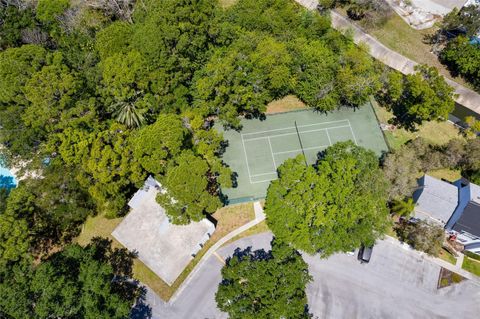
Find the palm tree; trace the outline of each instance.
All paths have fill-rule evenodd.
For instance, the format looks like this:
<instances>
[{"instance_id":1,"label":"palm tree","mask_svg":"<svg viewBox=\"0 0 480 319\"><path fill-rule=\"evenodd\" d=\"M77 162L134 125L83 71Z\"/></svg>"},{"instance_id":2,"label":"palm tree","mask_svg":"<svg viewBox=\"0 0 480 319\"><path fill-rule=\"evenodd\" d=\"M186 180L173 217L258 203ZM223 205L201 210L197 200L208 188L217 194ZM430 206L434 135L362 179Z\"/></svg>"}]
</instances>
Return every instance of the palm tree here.
<instances>
[{"instance_id":1,"label":"palm tree","mask_svg":"<svg viewBox=\"0 0 480 319\"><path fill-rule=\"evenodd\" d=\"M406 217L410 216L410 215L413 211L415 207L415 203L414 203L412 198L408 198L407 200L393 200L391 210L395 215Z\"/></svg>"},{"instance_id":2,"label":"palm tree","mask_svg":"<svg viewBox=\"0 0 480 319\"><path fill-rule=\"evenodd\" d=\"M130 128L140 127L145 124L146 120L144 115L147 109L137 107L135 102L124 101L120 101L112 105L112 107L114 110L113 115L116 121L125 125Z\"/></svg>"}]
</instances>

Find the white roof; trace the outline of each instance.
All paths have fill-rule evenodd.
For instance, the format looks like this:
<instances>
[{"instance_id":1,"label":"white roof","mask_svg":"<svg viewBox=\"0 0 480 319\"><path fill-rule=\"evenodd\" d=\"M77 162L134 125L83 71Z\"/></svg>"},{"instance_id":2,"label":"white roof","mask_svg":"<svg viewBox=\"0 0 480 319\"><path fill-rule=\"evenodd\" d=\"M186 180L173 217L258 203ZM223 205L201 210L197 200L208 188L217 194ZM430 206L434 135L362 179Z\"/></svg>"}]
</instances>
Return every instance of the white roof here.
<instances>
[{"instance_id":1,"label":"white roof","mask_svg":"<svg viewBox=\"0 0 480 319\"><path fill-rule=\"evenodd\" d=\"M426 216L443 224L447 223L458 205L458 189L456 186L427 175L424 175L419 182L421 190L421 194L416 201L415 216L419 218L425 219Z\"/></svg>"}]
</instances>

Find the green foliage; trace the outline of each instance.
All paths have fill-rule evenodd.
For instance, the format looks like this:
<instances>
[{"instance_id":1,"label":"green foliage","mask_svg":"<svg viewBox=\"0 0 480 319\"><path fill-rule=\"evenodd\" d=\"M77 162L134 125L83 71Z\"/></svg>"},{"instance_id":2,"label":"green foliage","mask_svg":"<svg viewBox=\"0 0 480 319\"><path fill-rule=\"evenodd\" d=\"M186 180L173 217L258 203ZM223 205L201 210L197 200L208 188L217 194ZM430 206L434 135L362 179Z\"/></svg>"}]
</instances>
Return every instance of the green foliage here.
<instances>
[{"instance_id":1,"label":"green foliage","mask_svg":"<svg viewBox=\"0 0 480 319\"><path fill-rule=\"evenodd\" d=\"M157 200L161 206L165 208L166 212L170 219L175 224L187 224L193 221L199 221L204 218L206 213L214 213L222 204L217 196L218 190L216 184L211 182L207 177L211 172L208 163L200 157L195 155L190 151L184 151L170 163L165 175L161 182L166 192L157 194Z\"/></svg>"},{"instance_id":2,"label":"green foliage","mask_svg":"<svg viewBox=\"0 0 480 319\"><path fill-rule=\"evenodd\" d=\"M392 200L401 200L407 197L411 197L413 192L417 187L417 178L428 171L446 168L461 170L463 176L469 178L474 182L480 171L480 138L471 139L466 142L461 140L451 140L448 144L440 146L428 145L424 140L417 138L398 149L388 154L385 158L383 164L383 169L385 174L391 185L388 197Z\"/></svg>"},{"instance_id":3,"label":"green foliage","mask_svg":"<svg viewBox=\"0 0 480 319\"><path fill-rule=\"evenodd\" d=\"M86 188L95 201L100 212L104 212L108 217L114 217L123 212L128 198L133 192L135 185L140 186L146 176L134 156L128 139L129 133L124 126L115 124L108 129L99 133L87 135L85 140L81 142L80 149L73 160L75 164L80 165L81 170L77 177L82 187ZM63 143L67 143L70 141L66 138Z\"/></svg>"},{"instance_id":4,"label":"green foliage","mask_svg":"<svg viewBox=\"0 0 480 319\"><path fill-rule=\"evenodd\" d=\"M130 279L132 273L133 255L122 249L112 249L110 241L96 238L91 244L84 248L77 245L68 246L62 251L51 256L43 263L35 267L24 261L10 267L0 269L0 307L4 313L13 318L43 318L52 317L99 318L124 318L128 316L132 306L139 293L138 288Z\"/></svg>"},{"instance_id":5,"label":"green foliage","mask_svg":"<svg viewBox=\"0 0 480 319\"><path fill-rule=\"evenodd\" d=\"M404 78L403 76L400 72L392 71L388 73L387 89L386 87L387 92L388 102L390 104L392 104L397 103L402 96L402 95L404 88Z\"/></svg>"},{"instance_id":6,"label":"green foliage","mask_svg":"<svg viewBox=\"0 0 480 319\"><path fill-rule=\"evenodd\" d=\"M159 100L162 105L170 110L184 109L188 103L188 91L194 71L202 66L208 54L211 45L215 43L219 32L217 14L218 16L218 6L216 1L198 0L164 0L160 1L146 1L146 15L144 21L136 25L131 46L143 56L151 69L156 70L153 74L154 79L151 88L152 92Z\"/></svg>"},{"instance_id":7,"label":"green foliage","mask_svg":"<svg viewBox=\"0 0 480 319\"><path fill-rule=\"evenodd\" d=\"M346 38L331 29L329 18L306 10L288 0L242 0L227 10L220 10L216 1L198 0L145 0L138 3L133 14L133 1L124 1L115 9L109 1L101 8L93 8L88 2L63 0L39 0L35 9L22 11L10 6L0 12L2 22L12 30L0 30L4 51L0 52L0 141L2 152L9 164L26 163L26 170L38 172L44 179L26 181L16 190L2 210L3 243L2 255L14 262L29 252L37 254L69 242L87 215L95 211L112 217L126 211L126 203L148 174L155 175L168 191L160 200L176 223L188 223L214 211L221 205L221 187L232 187L232 171L222 163L220 156L225 146L222 136L212 128L213 121L219 119L227 126L239 128L239 116L261 116L270 101L288 94L296 94L311 106L323 111L333 110L341 103L356 105L375 89L376 77L372 62ZM43 163L45 159L50 159L59 173L54 175ZM365 84L365 91L348 87L352 81ZM23 42L39 43L45 47L27 44L17 48ZM31 201L33 195L39 202Z\"/></svg>"},{"instance_id":8,"label":"green foliage","mask_svg":"<svg viewBox=\"0 0 480 319\"><path fill-rule=\"evenodd\" d=\"M287 0L265 0L261 1L249 0L240 0L233 6L227 9L226 20L240 26L249 31L253 31L270 34L277 38L291 40L300 37L312 38L321 36L329 30L330 24L329 17L306 11L295 3Z\"/></svg>"},{"instance_id":9,"label":"green foliage","mask_svg":"<svg viewBox=\"0 0 480 319\"><path fill-rule=\"evenodd\" d=\"M327 43L318 40L307 42L303 40L298 40L291 46L295 53L295 68L297 71L294 91L296 95L308 105L322 111L330 111L335 109L339 106L340 100L340 95L336 86L336 75L338 67L338 60L337 56Z\"/></svg>"},{"instance_id":10,"label":"green foliage","mask_svg":"<svg viewBox=\"0 0 480 319\"><path fill-rule=\"evenodd\" d=\"M1 187L0 190L0 214L4 213L4 212L6 208L6 204L10 190L9 188ZM1 175L0 177L1 179Z\"/></svg>"},{"instance_id":11,"label":"green foliage","mask_svg":"<svg viewBox=\"0 0 480 319\"><path fill-rule=\"evenodd\" d=\"M111 107L115 109L113 114L116 121L130 128L137 128L142 126L146 123L146 119L144 114L146 113L146 109L138 105L141 103L121 101L116 103Z\"/></svg>"},{"instance_id":12,"label":"green foliage","mask_svg":"<svg viewBox=\"0 0 480 319\"><path fill-rule=\"evenodd\" d=\"M399 200L412 195L417 186L417 178L419 173L422 169L421 161L417 152L414 147L402 146L401 148L397 149L392 152L388 153L383 163L383 167L384 173L390 183L389 197L390 199Z\"/></svg>"},{"instance_id":13,"label":"green foliage","mask_svg":"<svg viewBox=\"0 0 480 319\"><path fill-rule=\"evenodd\" d=\"M2 27L0 30L0 48L4 49L17 46L22 43L22 32L35 26L35 22L34 15L31 9L22 10L14 6L3 6L3 4L0 8L0 21L2 21Z\"/></svg>"},{"instance_id":14,"label":"green foliage","mask_svg":"<svg viewBox=\"0 0 480 319\"><path fill-rule=\"evenodd\" d=\"M103 74L102 75L102 81L105 88L104 96L108 97L112 97L117 100L126 101L133 99L147 88L148 84L148 79L146 76L148 70L146 62L138 51L131 51L125 54L118 53L106 58L102 63Z\"/></svg>"},{"instance_id":15,"label":"green foliage","mask_svg":"<svg viewBox=\"0 0 480 319\"><path fill-rule=\"evenodd\" d=\"M454 89L446 83L444 77L439 74L436 68L423 65L415 66L416 73L407 75L402 82L398 76L394 75L388 76L392 83L387 86L387 93L385 98L396 117L394 122L409 129L415 129L415 125L419 125L424 121L445 121L453 110L455 105L454 98ZM403 87L401 95L398 91Z\"/></svg>"},{"instance_id":16,"label":"green foliage","mask_svg":"<svg viewBox=\"0 0 480 319\"><path fill-rule=\"evenodd\" d=\"M386 206L387 184L378 165L378 160L374 153L349 142L335 144L326 150L316 167L310 166L306 167L301 156L286 161L278 168L279 178L271 183L267 193L265 208L268 225L277 238L290 243L296 248L311 253L321 252L324 258L336 252L349 251L363 244L370 245L384 232L388 224L388 211Z\"/></svg>"},{"instance_id":17,"label":"green foliage","mask_svg":"<svg viewBox=\"0 0 480 319\"><path fill-rule=\"evenodd\" d=\"M440 253L445 237L445 231L440 225L421 220L416 223L404 223L397 227L397 233L400 239L411 245L416 249L424 252L430 255L436 256Z\"/></svg>"},{"instance_id":18,"label":"green foliage","mask_svg":"<svg viewBox=\"0 0 480 319\"><path fill-rule=\"evenodd\" d=\"M47 53L45 49L39 46L33 45L24 45L20 47L8 49L0 53L0 87L2 88L0 91L0 102L2 105L6 105L15 103L23 105L27 103L22 91L27 82L34 73L40 70L42 66L46 63L46 59Z\"/></svg>"},{"instance_id":19,"label":"green foliage","mask_svg":"<svg viewBox=\"0 0 480 319\"><path fill-rule=\"evenodd\" d=\"M475 5L471 4L471 5L462 7L461 9L455 8L443 18L442 22L440 26L441 30L449 32L459 32L463 33L468 37L475 36L480 30L480 9Z\"/></svg>"},{"instance_id":20,"label":"green foliage","mask_svg":"<svg viewBox=\"0 0 480 319\"><path fill-rule=\"evenodd\" d=\"M308 273L308 266L303 260L300 254L288 245L274 239L271 244L273 249L267 253L263 251L252 251L248 249L243 251L237 250L233 256L222 269L222 275L223 279L216 294L216 299L219 309L229 314L230 319L240 318L311 318L307 312L307 299L305 291L306 286L312 279Z\"/></svg>"},{"instance_id":21,"label":"green foliage","mask_svg":"<svg viewBox=\"0 0 480 319\"><path fill-rule=\"evenodd\" d=\"M5 263L17 261L26 255L30 245L29 230L27 222L23 219L17 219L17 213L12 209L8 209L8 203L5 212L0 215L0 266ZM15 198L15 194L11 194L10 198ZM24 209L29 207L22 207L19 209Z\"/></svg>"},{"instance_id":22,"label":"green foliage","mask_svg":"<svg viewBox=\"0 0 480 319\"><path fill-rule=\"evenodd\" d=\"M467 37L459 36L449 42L442 51L440 57L442 61L446 64L454 74L459 74L477 87L480 87L480 45L471 44Z\"/></svg>"},{"instance_id":23,"label":"green foliage","mask_svg":"<svg viewBox=\"0 0 480 319\"><path fill-rule=\"evenodd\" d=\"M43 67L40 71L36 72L27 82L23 90L27 99L30 103L23 115L23 120L26 125L40 131L42 128L50 132L59 120L59 114L72 106L75 100L75 96L81 84L62 61L62 54L53 54L51 64Z\"/></svg>"},{"instance_id":24,"label":"green foliage","mask_svg":"<svg viewBox=\"0 0 480 319\"><path fill-rule=\"evenodd\" d=\"M257 39L243 38L230 47L217 50L201 71L197 73L196 86L196 98L198 107L205 109L210 113L215 113L227 124L237 128L240 124L238 115L242 113L258 114L266 111L266 105L272 98L269 93L267 78L268 74L262 73L253 58L260 59L263 48L259 46L259 52L255 52ZM271 68L270 76L275 77L281 91L285 80L277 77L282 76L281 72L288 71L288 68L283 65L273 66L275 55L262 56L262 66ZM277 53L287 64L290 58L284 47L282 52ZM278 71L280 74L273 73Z\"/></svg>"},{"instance_id":25,"label":"green foliage","mask_svg":"<svg viewBox=\"0 0 480 319\"><path fill-rule=\"evenodd\" d=\"M101 59L104 60L107 58L116 54L124 54L128 52L128 48L130 43L130 39L133 33L133 26L124 22L118 21L111 24L107 27L103 29L96 34L96 41L95 45Z\"/></svg>"},{"instance_id":26,"label":"green foliage","mask_svg":"<svg viewBox=\"0 0 480 319\"><path fill-rule=\"evenodd\" d=\"M478 136L480 133L480 120L478 120L473 116L468 116L466 117L465 117L464 121L467 126L466 130L465 131L467 136L472 138Z\"/></svg>"},{"instance_id":27,"label":"green foliage","mask_svg":"<svg viewBox=\"0 0 480 319\"><path fill-rule=\"evenodd\" d=\"M70 1L68 0L39 0L36 9L36 15L39 21L49 24L56 23L56 18L60 15L69 7Z\"/></svg>"},{"instance_id":28,"label":"green foliage","mask_svg":"<svg viewBox=\"0 0 480 319\"><path fill-rule=\"evenodd\" d=\"M381 83L379 77L380 72L376 67L376 65L368 54L368 49L359 49L351 45L346 51L341 61L342 68L338 72L337 77L341 99L344 104L354 106L360 106L368 101L368 97L381 89Z\"/></svg>"},{"instance_id":29,"label":"green foliage","mask_svg":"<svg viewBox=\"0 0 480 319\"><path fill-rule=\"evenodd\" d=\"M412 198L408 198L407 200L393 200L391 210L395 215L405 217L409 217L413 211L415 207L415 204Z\"/></svg>"},{"instance_id":30,"label":"green foliage","mask_svg":"<svg viewBox=\"0 0 480 319\"><path fill-rule=\"evenodd\" d=\"M135 158L145 170L154 175L164 173L169 160L178 155L186 144L186 139L187 131L183 126L180 116L173 115L160 115L155 123L139 130L132 138L133 154Z\"/></svg>"},{"instance_id":31,"label":"green foliage","mask_svg":"<svg viewBox=\"0 0 480 319\"><path fill-rule=\"evenodd\" d=\"M19 253L28 251L35 254L41 254L50 250L53 246L67 243L79 233L81 225L88 215L92 214L94 208L90 198L86 192L82 191L75 178L74 172L68 171L52 163L44 172L42 179L28 179L20 183L18 187L12 190L7 202L4 214L0 214L0 223L5 226L0 236L10 238L3 241L5 251L18 250ZM21 249L14 247L22 245ZM11 259L4 256L4 259Z\"/></svg>"}]
</instances>

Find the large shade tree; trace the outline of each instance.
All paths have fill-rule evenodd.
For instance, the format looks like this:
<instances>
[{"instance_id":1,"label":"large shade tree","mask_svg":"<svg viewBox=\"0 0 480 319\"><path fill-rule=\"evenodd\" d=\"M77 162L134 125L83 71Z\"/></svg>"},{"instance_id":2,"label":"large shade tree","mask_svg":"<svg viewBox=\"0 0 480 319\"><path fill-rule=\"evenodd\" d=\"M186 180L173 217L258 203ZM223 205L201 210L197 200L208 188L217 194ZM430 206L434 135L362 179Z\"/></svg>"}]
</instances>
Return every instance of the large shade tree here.
<instances>
[{"instance_id":1,"label":"large shade tree","mask_svg":"<svg viewBox=\"0 0 480 319\"><path fill-rule=\"evenodd\" d=\"M161 180L162 184L166 191L157 195L157 200L166 210L166 212L172 222L176 224L187 224L193 221L199 221L205 217L205 214L212 213L222 205L217 195L216 181L206 178L210 172L210 168L207 161L190 151L184 151L170 163L165 175Z\"/></svg>"},{"instance_id":2,"label":"large shade tree","mask_svg":"<svg viewBox=\"0 0 480 319\"><path fill-rule=\"evenodd\" d=\"M0 317L3 312L6 318L127 318L136 299L139 295L139 286L131 279L134 254L129 253L126 249L115 249L111 247L111 242L103 239L94 238L91 244L85 247L74 244L51 256L38 266L26 259L9 266L0 265Z\"/></svg>"},{"instance_id":3,"label":"large shade tree","mask_svg":"<svg viewBox=\"0 0 480 319\"><path fill-rule=\"evenodd\" d=\"M387 193L387 183L379 167L377 156L372 152L348 142L340 142L326 149L316 166L306 166L302 156L288 160L278 168L279 178L271 183L267 193L265 208L268 225L278 239L291 243L295 248L311 253L321 252L323 258L336 252L353 250L363 244L370 245L383 233L388 223L388 210L386 205Z\"/></svg>"},{"instance_id":4,"label":"large shade tree","mask_svg":"<svg viewBox=\"0 0 480 319\"><path fill-rule=\"evenodd\" d=\"M420 125L425 121L445 121L453 110L455 105L454 98L454 89L447 84L443 76L439 74L435 68L424 65L415 66L415 73L404 77L398 76L390 76L389 81L387 99L392 110L396 117L394 121L410 129L414 129L416 125Z\"/></svg>"},{"instance_id":5,"label":"large shade tree","mask_svg":"<svg viewBox=\"0 0 480 319\"><path fill-rule=\"evenodd\" d=\"M66 243L79 234L81 225L89 215L94 213L94 206L88 193L81 188L75 178L75 172L66 170L52 163L43 173L43 178L29 178L20 182L17 188L12 190L6 201L4 212L0 214L0 257L9 261L15 261L28 252L36 256L47 253L53 248Z\"/></svg>"},{"instance_id":6,"label":"large shade tree","mask_svg":"<svg viewBox=\"0 0 480 319\"><path fill-rule=\"evenodd\" d=\"M228 313L231 319L276 318L309 318L305 288L311 278L308 272L308 266L303 260L300 254L287 244L274 239L272 243L272 250L268 252L262 250L252 251L248 249L242 251L237 250L232 258L228 259L226 264L222 270L223 279L216 294L216 299L219 309Z\"/></svg>"}]
</instances>

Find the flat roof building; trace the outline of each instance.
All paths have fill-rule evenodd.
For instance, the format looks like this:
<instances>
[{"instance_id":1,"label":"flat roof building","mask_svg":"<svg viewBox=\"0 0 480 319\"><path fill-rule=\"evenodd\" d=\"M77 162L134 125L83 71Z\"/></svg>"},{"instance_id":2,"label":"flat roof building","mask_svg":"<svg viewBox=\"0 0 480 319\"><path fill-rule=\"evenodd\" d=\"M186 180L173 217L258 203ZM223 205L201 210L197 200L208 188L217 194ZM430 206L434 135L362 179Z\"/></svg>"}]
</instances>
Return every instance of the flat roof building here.
<instances>
[{"instance_id":1,"label":"flat roof building","mask_svg":"<svg viewBox=\"0 0 480 319\"><path fill-rule=\"evenodd\" d=\"M165 191L153 177L149 177L142 188L138 190L129 203L131 211L111 234L123 245L130 250L138 252L138 258L156 274L169 285L172 285L215 230L214 224L206 219L186 225L175 225L170 222L164 208L159 205L156 200L157 193Z\"/></svg>"}]
</instances>

